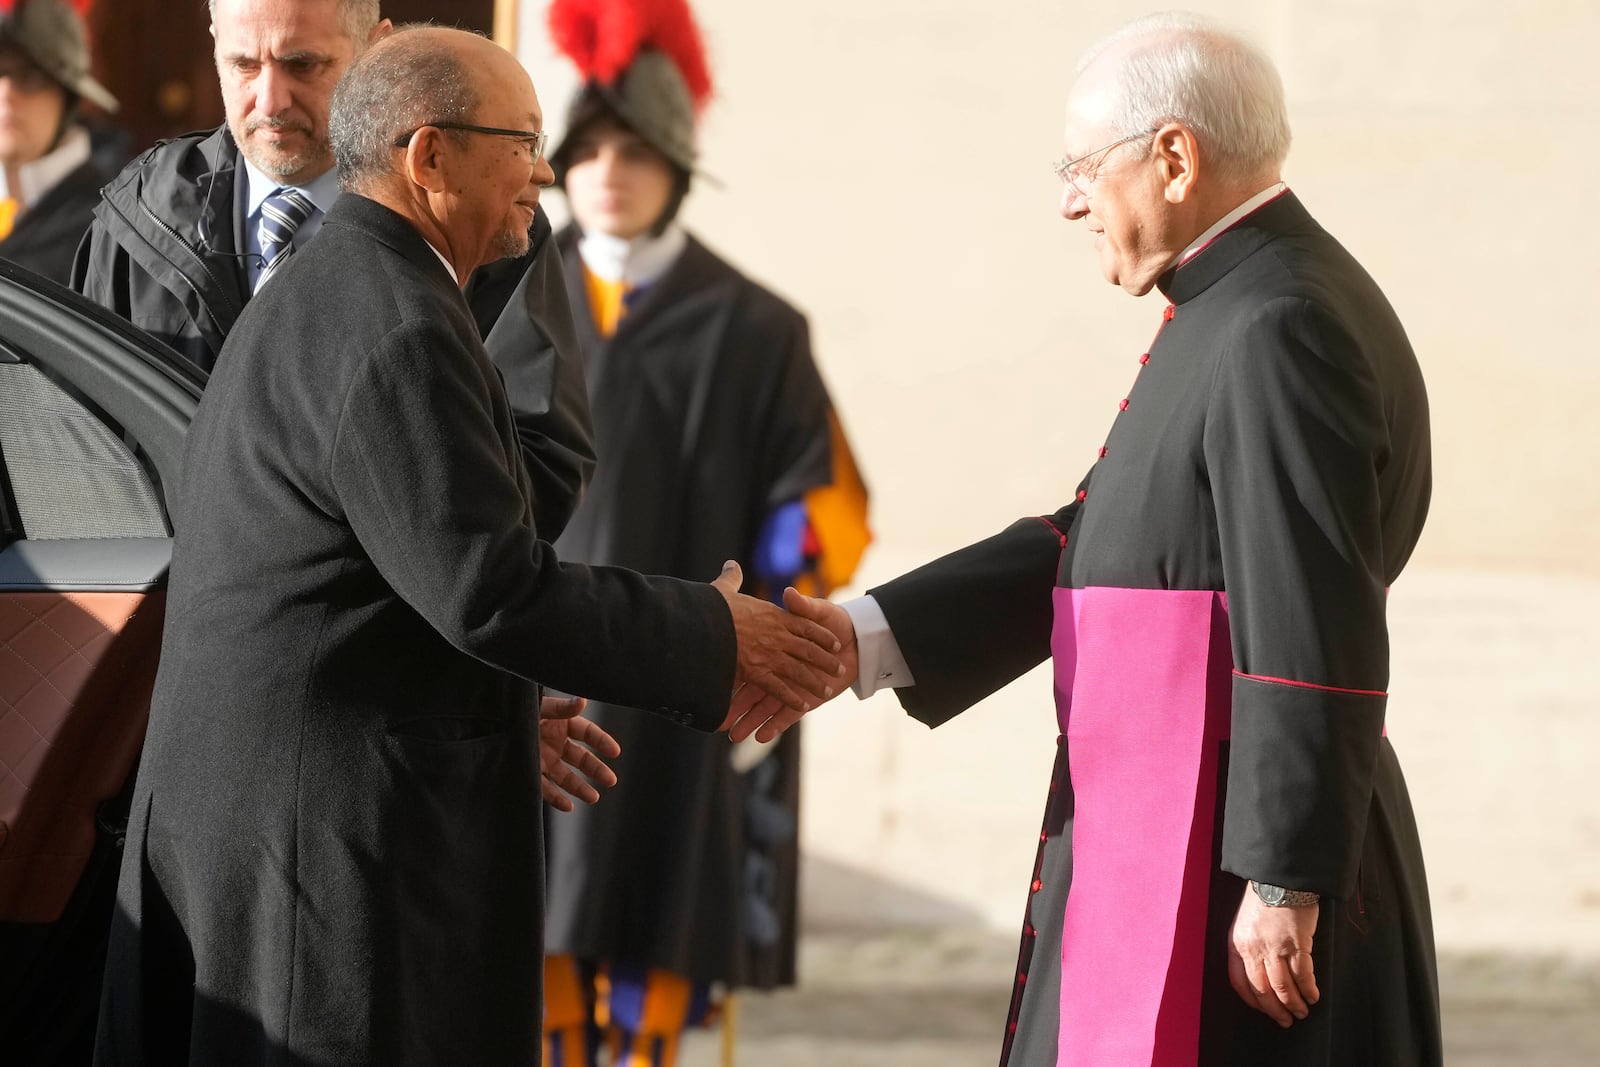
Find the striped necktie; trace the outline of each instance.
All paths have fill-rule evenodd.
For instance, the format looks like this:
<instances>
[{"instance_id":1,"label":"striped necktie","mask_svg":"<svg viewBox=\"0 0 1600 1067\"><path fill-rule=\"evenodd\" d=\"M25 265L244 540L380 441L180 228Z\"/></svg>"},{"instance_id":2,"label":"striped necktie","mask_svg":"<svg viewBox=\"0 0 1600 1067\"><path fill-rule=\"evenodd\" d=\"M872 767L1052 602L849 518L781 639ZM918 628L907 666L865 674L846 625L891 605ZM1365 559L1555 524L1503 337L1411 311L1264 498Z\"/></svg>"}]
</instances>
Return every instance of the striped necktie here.
<instances>
[{"instance_id":1,"label":"striped necktie","mask_svg":"<svg viewBox=\"0 0 1600 1067\"><path fill-rule=\"evenodd\" d=\"M259 241L264 264L256 288L260 289L294 250L293 239L295 233L306 221L316 208L307 196L298 190L290 188L279 188L260 205Z\"/></svg>"}]
</instances>

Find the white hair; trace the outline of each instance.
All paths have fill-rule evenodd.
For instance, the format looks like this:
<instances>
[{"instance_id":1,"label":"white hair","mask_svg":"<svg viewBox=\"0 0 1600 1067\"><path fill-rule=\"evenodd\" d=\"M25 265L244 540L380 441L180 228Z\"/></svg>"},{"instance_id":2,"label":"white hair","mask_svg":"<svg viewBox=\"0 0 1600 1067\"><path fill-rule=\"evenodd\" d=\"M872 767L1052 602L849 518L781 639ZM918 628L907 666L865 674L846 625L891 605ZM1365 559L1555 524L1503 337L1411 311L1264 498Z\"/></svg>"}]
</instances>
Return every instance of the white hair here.
<instances>
[{"instance_id":1,"label":"white hair","mask_svg":"<svg viewBox=\"0 0 1600 1067\"><path fill-rule=\"evenodd\" d=\"M1210 20L1185 12L1161 12L1130 21L1091 47L1079 62L1079 74L1108 52L1121 52L1113 78L1116 90L1112 124L1117 133L1130 137L1174 121L1190 129L1221 175L1240 180L1280 166L1287 155L1291 136L1281 79L1269 57L1254 43Z\"/></svg>"}]
</instances>

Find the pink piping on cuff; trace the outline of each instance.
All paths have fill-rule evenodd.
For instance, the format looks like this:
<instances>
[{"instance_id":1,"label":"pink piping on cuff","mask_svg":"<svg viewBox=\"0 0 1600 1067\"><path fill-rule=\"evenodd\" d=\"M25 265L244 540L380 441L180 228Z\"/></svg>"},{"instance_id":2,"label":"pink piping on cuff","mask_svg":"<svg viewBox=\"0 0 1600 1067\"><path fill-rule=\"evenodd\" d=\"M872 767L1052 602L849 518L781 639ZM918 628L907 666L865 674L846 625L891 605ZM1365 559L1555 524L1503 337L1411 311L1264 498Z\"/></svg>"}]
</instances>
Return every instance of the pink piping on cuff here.
<instances>
[{"instance_id":1,"label":"pink piping on cuff","mask_svg":"<svg viewBox=\"0 0 1600 1067\"><path fill-rule=\"evenodd\" d=\"M1337 687L1273 677L1256 675L1234 670L1233 674L1238 677L1262 682L1279 684L1322 691L1357 695L1380 696L1387 697L1387 691L1382 691Z\"/></svg>"}]
</instances>

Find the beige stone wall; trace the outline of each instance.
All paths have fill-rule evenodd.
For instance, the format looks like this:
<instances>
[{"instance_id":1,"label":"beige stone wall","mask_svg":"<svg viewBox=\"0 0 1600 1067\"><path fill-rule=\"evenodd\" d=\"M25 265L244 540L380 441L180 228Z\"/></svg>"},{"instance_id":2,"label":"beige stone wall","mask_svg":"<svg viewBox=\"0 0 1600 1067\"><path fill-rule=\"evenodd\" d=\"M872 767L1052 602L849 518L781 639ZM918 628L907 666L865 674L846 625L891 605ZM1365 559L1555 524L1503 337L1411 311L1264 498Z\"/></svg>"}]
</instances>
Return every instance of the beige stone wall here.
<instances>
[{"instance_id":1,"label":"beige stone wall","mask_svg":"<svg viewBox=\"0 0 1600 1067\"><path fill-rule=\"evenodd\" d=\"M1545 808L1552 857L1600 851L1600 811L1578 767L1547 749L1583 722L1582 668L1533 648L1498 608L1520 596L1518 611L1568 638L1563 650L1588 657L1600 633L1586 615L1600 567L1588 534L1600 524L1599 363L1591 352L1600 229L1590 205L1600 151L1600 79L1592 53L1600 22L1595 0L1238 0L1194 5L1252 32L1281 65L1296 136L1286 176L1314 214L1368 266L1399 310L1421 359L1432 395L1436 483L1432 517L1414 563L1420 594L1397 584L1394 605L1408 635L1438 634L1446 621L1459 639L1422 654L1397 642L1391 733L1427 746L1412 780L1436 882L1457 895L1441 901L1441 941L1472 943L1479 898L1514 900L1521 871L1478 872L1485 825L1503 806L1475 803L1480 793L1547 799L1552 786L1576 792ZM707 241L810 312L818 355L873 485L877 541L861 577L868 584L1063 500L1089 463L1158 320L1158 299L1133 300L1101 281L1087 235L1056 215L1055 159L1064 97L1078 51L1144 5L1031 0L814 0L800 4L696 0L722 94L703 119L704 166L726 186L701 185L685 216ZM903 720L890 697L830 709L811 723L806 827L814 918L860 910L928 921L1015 921L1052 751L1048 679L1038 673L934 734ZM556 123L572 80L542 37L543 4L524 3L518 45ZM1496 732L1553 709L1571 718L1517 747L1522 763L1490 769ZM1600 902L1600 874L1586 858L1571 896ZM1494 579L1498 602L1473 596L1479 576ZM1518 680L1526 670L1544 671L1535 697ZM1478 670L1479 685L1463 690L1458 661Z\"/></svg>"}]
</instances>

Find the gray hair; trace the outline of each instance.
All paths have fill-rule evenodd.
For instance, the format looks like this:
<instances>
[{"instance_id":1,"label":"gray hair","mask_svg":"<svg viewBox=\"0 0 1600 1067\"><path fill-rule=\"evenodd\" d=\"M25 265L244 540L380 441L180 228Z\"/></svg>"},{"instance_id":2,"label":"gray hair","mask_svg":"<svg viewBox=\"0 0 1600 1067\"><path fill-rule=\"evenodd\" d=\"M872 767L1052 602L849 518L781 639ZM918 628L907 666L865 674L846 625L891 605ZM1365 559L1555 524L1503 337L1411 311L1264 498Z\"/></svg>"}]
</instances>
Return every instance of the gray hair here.
<instances>
[{"instance_id":1,"label":"gray hair","mask_svg":"<svg viewBox=\"0 0 1600 1067\"><path fill-rule=\"evenodd\" d=\"M1281 79L1268 55L1251 42L1209 20L1184 12L1161 12L1130 21L1090 48L1078 65L1079 74L1106 52L1119 48L1126 53L1116 71L1117 98L1112 121L1117 133L1129 137L1174 121L1190 129L1222 177L1241 180L1270 169L1276 171L1288 154L1291 136Z\"/></svg>"},{"instance_id":2,"label":"gray hair","mask_svg":"<svg viewBox=\"0 0 1600 1067\"><path fill-rule=\"evenodd\" d=\"M385 40L353 61L336 86L331 102L329 132L341 189L358 192L395 173L394 144L397 138L428 123L468 123L480 104L480 93L471 71L448 45L441 45L436 36L414 31L433 28L426 23L400 27ZM459 141L466 140L463 132L445 131Z\"/></svg>"},{"instance_id":3,"label":"gray hair","mask_svg":"<svg viewBox=\"0 0 1600 1067\"><path fill-rule=\"evenodd\" d=\"M354 42L358 53L365 48L369 36L380 20L380 0L338 0L340 14L344 22L347 36ZM216 0L206 0L208 13L214 25L216 10Z\"/></svg>"}]
</instances>

